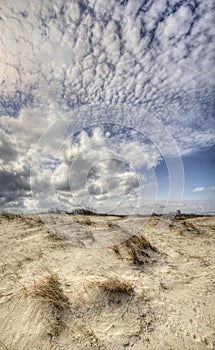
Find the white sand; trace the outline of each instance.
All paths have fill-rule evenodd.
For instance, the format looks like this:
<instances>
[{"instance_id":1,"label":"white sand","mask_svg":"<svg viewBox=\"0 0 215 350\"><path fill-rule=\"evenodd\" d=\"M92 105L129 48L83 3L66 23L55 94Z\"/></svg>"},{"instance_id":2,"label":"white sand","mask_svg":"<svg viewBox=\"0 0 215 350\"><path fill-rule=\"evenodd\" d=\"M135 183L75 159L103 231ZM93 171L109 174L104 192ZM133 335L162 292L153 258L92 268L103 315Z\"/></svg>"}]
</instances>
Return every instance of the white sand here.
<instances>
[{"instance_id":1,"label":"white sand","mask_svg":"<svg viewBox=\"0 0 215 350\"><path fill-rule=\"evenodd\" d=\"M215 349L215 294L214 276L215 266L214 243L215 217L202 217L174 220L170 227L158 233L157 229L159 218L153 217L149 220L142 218L128 218L95 216L89 217L77 216L73 217L60 214L47 214L42 218L49 226L44 225L36 215L0 216L0 350L46 350L50 349L73 350L89 349L119 350L123 349L142 350L146 349L165 350L196 350ZM49 313L42 301L28 295L28 291L37 279L47 275L49 271L58 273L65 296L69 298L70 306L62 316L64 324L58 335L53 336L52 323ZM136 265L114 253L109 245L118 242L140 229L143 234L160 252L149 251L146 265ZM132 295L109 295L96 288L89 286L89 281L100 278L106 274L119 276L132 284L134 291Z\"/></svg>"}]
</instances>

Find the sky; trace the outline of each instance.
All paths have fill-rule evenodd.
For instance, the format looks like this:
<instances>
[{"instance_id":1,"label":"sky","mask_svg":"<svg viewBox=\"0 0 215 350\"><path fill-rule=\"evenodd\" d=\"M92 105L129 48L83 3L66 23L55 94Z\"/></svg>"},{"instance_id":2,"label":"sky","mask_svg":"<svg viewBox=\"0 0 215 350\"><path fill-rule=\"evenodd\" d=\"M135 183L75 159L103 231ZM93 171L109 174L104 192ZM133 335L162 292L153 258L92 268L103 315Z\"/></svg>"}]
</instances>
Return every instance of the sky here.
<instances>
[{"instance_id":1,"label":"sky","mask_svg":"<svg viewBox=\"0 0 215 350\"><path fill-rule=\"evenodd\" d=\"M215 166L214 81L214 6L212 0L107 0L36 0L0 0L0 205L2 211L31 212L57 209L70 211L78 207L90 208L99 212L135 214L135 213L170 212L180 209L185 212L214 213L215 184L214 175Z\"/></svg>"}]
</instances>

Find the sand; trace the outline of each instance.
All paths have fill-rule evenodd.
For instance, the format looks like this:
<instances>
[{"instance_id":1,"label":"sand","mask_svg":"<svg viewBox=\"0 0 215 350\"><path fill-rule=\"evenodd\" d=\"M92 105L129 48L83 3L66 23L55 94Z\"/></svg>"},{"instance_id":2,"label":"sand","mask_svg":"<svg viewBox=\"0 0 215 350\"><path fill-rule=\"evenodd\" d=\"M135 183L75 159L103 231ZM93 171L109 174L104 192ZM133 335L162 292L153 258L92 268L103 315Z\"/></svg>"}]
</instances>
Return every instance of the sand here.
<instances>
[{"instance_id":1,"label":"sand","mask_svg":"<svg viewBox=\"0 0 215 350\"><path fill-rule=\"evenodd\" d=\"M160 223L160 217L154 216L150 218L136 217L94 216L69 215L58 213L40 215L0 215L0 350L47 350L51 349L72 350L92 349L135 350L153 349L160 350L196 350L215 349L215 287L214 282L215 260L214 249L215 237L214 233L215 217L203 216L176 218L162 230L158 230ZM129 286L130 290L121 291L109 284L111 280L119 281L120 286ZM140 237L145 237L148 244L130 240L134 232ZM127 244L122 244L125 239L129 240ZM56 284L50 284L50 277Z\"/></svg>"}]
</instances>

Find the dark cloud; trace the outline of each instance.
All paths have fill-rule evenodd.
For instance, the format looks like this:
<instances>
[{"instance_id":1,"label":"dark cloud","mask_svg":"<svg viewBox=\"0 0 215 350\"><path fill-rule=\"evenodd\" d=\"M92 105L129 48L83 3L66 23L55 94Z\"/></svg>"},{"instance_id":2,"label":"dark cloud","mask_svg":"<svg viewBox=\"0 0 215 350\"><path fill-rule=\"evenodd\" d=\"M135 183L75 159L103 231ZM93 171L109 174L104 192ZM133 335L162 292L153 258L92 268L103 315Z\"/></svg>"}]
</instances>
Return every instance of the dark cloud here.
<instances>
[{"instance_id":1,"label":"dark cloud","mask_svg":"<svg viewBox=\"0 0 215 350\"><path fill-rule=\"evenodd\" d=\"M8 162L13 161L16 159L18 154L15 148L14 149L14 144L10 142L10 138L6 136L8 135L7 131L4 131L0 129L0 137L1 135L0 144L0 158L2 161L3 162Z\"/></svg>"},{"instance_id":2,"label":"dark cloud","mask_svg":"<svg viewBox=\"0 0 215 350\"><path fill-rule=\"evenodd\" d=\"M30 175L29 172L17 174L16 173L8 172L3 170L2 172L0 169L0 192L3 193L14 192L18 192L21 191L19 190L30 191L29 176Z\"/></svg>"}]
</instances>

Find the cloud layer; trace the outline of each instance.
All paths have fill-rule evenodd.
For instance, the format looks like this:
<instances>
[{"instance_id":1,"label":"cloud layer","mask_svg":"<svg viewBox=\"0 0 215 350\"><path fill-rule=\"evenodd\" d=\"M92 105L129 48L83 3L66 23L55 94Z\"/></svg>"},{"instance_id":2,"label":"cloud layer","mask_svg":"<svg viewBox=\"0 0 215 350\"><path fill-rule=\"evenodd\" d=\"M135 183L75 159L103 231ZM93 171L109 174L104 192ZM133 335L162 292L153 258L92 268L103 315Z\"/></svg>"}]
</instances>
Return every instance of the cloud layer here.
<instances>
[{"instance_id":1,"label":"cloud layer","mask_svg":"<svg viewBox=\"0 0 215 350\"><path fill-rule=\"evenodd\" d=\"M54 185L60 194L62 203L66 203L69 197L67 180L69 176L73 146L68 146L68 154L56 156L59 146L63 145L69 132L63 123L54 128L42 152L38 155L37 142L50 125L66 115L78 123L79 113L85 113L86 127L93 123L98 126L107 107L107 118L118 124L127 126L131 124L138 130L146 129L146 136L151 135L156 141L153 145L130 135L128 130L122 130L122 140L112 137L111 145L116 144L114 150L96 126L91 134L83 133L78 146L78 163L83 165L83 159L87 157L91 165L95 163L99 153L104 162L99 161L91 168L88 191L98 199L107 196L104 183L110 180L107 176L103 178L103 173L115 179L110 186L112 191L121 184L122 193L135 193L138 176L153 178L152 169L158 165L161 156L179 156L174 153L166 135L169 132L179 147L181 155L189 154L202 148L211 146L214 141L213 108L214 84L213 69L214 53L213 5L210 0L152 1L128 0L50 1L40 0L34 1L9 0L0 3L1 10L0 23L1 36L0 41L0 116L0 142L1 162L0 177L2 201L2 206L17 206L31 209L29 174L33 164L36 172L43 156L43 170L38 186L38 191L49 184L50 176L54 178ZM48 199L40 192L38 196L38 205L44 208L55 204L54 198ZM143 122L155 118L163 124L166 129L165 137L160 133L160 129ZM112 159L113 151L120 153L124 163ZM100 143L100 148L94 152L90 145ZM146 176L140 165L151 174ZM165 148L164 154L158 151ZM78 110L84 106L84 112ZM70 130L71 136L76 130ZM133 106L132 113L128 106ZM96 113L92 107L97 106ZM111 135L115 135L112 128Z\"/></svg>"}]
</instances>

